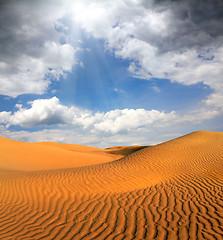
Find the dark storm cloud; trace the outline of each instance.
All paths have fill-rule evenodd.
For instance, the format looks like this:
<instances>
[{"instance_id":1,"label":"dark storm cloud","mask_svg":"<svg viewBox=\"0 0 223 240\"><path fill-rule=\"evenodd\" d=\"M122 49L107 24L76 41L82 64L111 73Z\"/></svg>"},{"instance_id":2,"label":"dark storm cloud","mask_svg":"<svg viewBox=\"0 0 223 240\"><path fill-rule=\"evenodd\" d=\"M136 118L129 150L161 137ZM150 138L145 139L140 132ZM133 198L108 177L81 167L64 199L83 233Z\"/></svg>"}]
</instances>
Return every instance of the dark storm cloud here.
<instances>
[{"instance_id":1,"label":"dark storm cloud","mask_svg":"<svg viewBox=\"0 0 223 240\"><path fill-rule=\"evenodd\" d=\"M53 28L46 23L46 15L49 14L49 8L40 1L17 1L8 0L4 1L0 1L0 44L1 60L7 62L12 60L12 57L16 58L21 56L21 54L24 54L35 57L39 57L41 54L41 47L47 39L48 40L55 39L56 34Z\"/></svg>"},{"instance_id":2,"label":"dark storm cloud","mask_svg":"<svg viewBox=\"0 0 223 240\"><path fill-rule=\"evenodd\" d=\"M155 0L152 8L157 12L164 12L170 10L172 13L168 29L169 29L169 34L165 35L164 37L156 35L150 35L145 31L143 32L142 39L147 41L158 47L160 52L164 52L190 48L203 48L210 45L213 47L218 47L222 44L223 36L223 0L187 0ZM148 1L145 0L141 3L146 7L151 8L151 4L148 4Z\"/></svg>"}]
</instances>

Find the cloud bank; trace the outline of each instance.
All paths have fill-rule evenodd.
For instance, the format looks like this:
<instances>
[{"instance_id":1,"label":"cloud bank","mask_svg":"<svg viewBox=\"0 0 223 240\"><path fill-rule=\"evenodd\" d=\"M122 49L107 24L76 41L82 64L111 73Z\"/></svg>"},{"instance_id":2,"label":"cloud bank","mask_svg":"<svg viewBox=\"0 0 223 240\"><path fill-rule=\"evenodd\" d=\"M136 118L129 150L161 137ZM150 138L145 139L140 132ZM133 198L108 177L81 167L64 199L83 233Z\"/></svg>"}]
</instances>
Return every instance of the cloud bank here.
<instances>
[{"instance_id":1,"label":"cloud bank","mask_svg":"<svg viewBox=\"0 0 223 240\"><path fill-rule=\"evenodd\" d=\"M19 104L15 106L19 109L13 113L4 111L0 113L0 122L7 127L14 125L20 126L24 128L29 128L41 126L54 126L58 125L63 126L78 127L83 130L90 131L93 133L110 133L108 134L124 133L143 128L163 128L185 122L190 122L194 124L201 122L208 119L211 119L219 115L219 112L215 110L205 111L202 109L185 114L178 114L174 111L167 113L155 110L135 109L117 109L106 112L94 112L74 106L68 106L62 105L57 97L53 97L49 99L38 99L28 103L32 106L29 108L25 108Z\"/></svg>"},{"instance_id":2,"label":"cloud bank","mask_svg":"<svg viewBox=\"0 0 223 240\"><path fill-rule=\"evenodd\" d=\"M31 107L27 109L19 105L16 106L20 109L14 113L6 112L0 112L0 121L8 127L12 125L18 125L25 128L37 127L38 126L64 125L83 128L85 130L89 130L93 132L103 132L115 134L115 133L132 131L136 129L153 125L164 125L174 118L175 114L174 112L166 113L153 110L149 111L144 109L124 109L122 110L118 109L107 112L98 112L94 113L90 111L81 109L77 107L71 106L69 107L61 104L58 98L54 97L50 99L40 99L30 102Z\"/></svg>"},{"instance_id":3,"label":"cloud bank","mask_svg":"<svg viewBox=\"0 0 223 240\"><path fill-rule=\"evenodd\" d=\"M13 113L4 111L0 113L0 131L1 135L12 139L32 142L43 141L50 141L83 144L101 147L105 147L117 145L152 144L156 144L170 139L179 135L188 133L188 129L192 130L196 129L196 125L207 120L211 120L219 116L219 112L215 110L205 111L202 109L184 114L180 114L173 111L165 113L156 110L134 109L117 109L106 112L94 112L74 106L66 106L60 103L58 98L54 97L49 99L38 99L29 103L30 107L26 108L19 104L16 105L18 110ZM19 126L24 130L13 130L13 126ZM39 131L39 127L44 129ZM182 126L184 130L182 132Z\"/></svg>"}]
</instances>

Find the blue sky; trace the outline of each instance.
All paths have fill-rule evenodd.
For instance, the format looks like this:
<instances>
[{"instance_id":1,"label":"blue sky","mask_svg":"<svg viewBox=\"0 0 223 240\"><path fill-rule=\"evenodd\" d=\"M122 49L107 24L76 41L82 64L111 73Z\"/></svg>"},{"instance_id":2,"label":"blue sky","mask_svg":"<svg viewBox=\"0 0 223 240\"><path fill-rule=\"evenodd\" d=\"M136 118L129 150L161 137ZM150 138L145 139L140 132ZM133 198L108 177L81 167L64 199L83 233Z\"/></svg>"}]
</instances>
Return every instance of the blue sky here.
<instances>
[{"instance_id":1,"label":"blue sky","mask_svg":"<svg viewBox=\"0 0 223 240\"><path fill-rule=\"evenodd\" d=\"M102 1L98 0L54 1L10 1L1 1L1 26L0 45L2 53L0 57L0 135L14 139L33 142L40 141L52 141L82 144L100 147L107 147L116 145L155 144L197 130L223 131L223 94L222 67L223 39L221 10L223 6L219 1L199 1L199 4L191 4L191 1L155 1L132 0Z\"/></svg>"}]
</instances>

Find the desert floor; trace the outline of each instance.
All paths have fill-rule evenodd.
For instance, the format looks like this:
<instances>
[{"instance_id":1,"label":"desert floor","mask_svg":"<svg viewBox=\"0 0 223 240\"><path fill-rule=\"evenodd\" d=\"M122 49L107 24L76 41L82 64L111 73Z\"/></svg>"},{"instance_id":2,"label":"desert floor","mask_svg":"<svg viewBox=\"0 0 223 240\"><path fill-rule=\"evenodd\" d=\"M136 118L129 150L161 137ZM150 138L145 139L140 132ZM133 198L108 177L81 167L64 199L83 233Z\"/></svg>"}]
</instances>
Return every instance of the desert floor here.
<instances>
[{"instance_id":1,"label":"desert floor","mask_svg":"<svg viewBox=\"0 0 223 240\"><path fill-rule=\"evenodd\" d=\"M79 145L51 143L26 143L0 138L0 239L6 240L63 239L166 239L223 239L223 133L199 131L155 146L142 147L138 146L128 147L116 147L103 150Z\"/></svg>"}]
</instances>

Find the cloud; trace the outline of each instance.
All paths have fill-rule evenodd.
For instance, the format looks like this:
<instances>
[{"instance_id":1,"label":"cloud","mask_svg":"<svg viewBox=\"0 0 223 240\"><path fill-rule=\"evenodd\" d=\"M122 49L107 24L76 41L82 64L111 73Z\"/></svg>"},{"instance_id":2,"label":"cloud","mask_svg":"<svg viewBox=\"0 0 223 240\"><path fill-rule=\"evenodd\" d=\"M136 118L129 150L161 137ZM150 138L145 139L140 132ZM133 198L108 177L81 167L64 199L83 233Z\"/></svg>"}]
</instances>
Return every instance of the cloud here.
<instances>
[{"instance_id":1,"label":"cloud","mask_svg":"<svg viewBox=\"0 0 223 240\"><path fill-rule=\"evenodd\" d=\"M14 97L26 93L34 93L41 94L46 92L51 82L64 76L71 70L73 65L78 64L82 66L81 61L75 59L79 48L72 45L74 37L78 43L79 36L75 36L75 29L81 28L93 37L103 39L105 43L105 48L119 58L128 59L130 63L128 70L134 77L147 79L161 78L187 85L202 82L218 92L217 96L222 94L222 84L221 77L223 73L222 67L223 61L222 55L223 51L223 32L222 25L223 17L222 13L223 3L217 0L209 1L202 0L198 3L193 1L152 0L148 1L142 0L136 1L116 0L100 1L96 0L70 1L59 1L22 1L18 3L14 1L1 1L1 31L0 36L1 42L0 49L1 53L0 60L0 80L1 88L0 93ZM69 19L71 24L65 24L64 18Z\"/></svg>"},{"instance_id":2,"label":"cloud","mask_svg":"<svg viewBox=\"0 0 223 240\"><path fill-rule=\"evenodd\" d=\"M76 139L70 135L74 133L82 140L87 133L97 143L107 141L112 145L117 141L128 143L128 139L139 139L140 143L149 138L146 134L156 139L161 129L169 135L168 128L175 129L177 133L182 132L182 125L188 130L192 126L223 115L223 84L222 80L223 70L223 54L222 1L216 0L210 1L202 0L197 2L184 0L180 1L146 0L112 0L102 1L98 0L66 1L5 1L0 1L0 53L0 93L13 97L26 93L41 94L47 91L51 83L65 77L67 72L71 72L74 65L85 66L76 56L79 49L74 42L84 45L74 30L80 28L93 37L103 39L105 48L115 56L129 61L128 70L133 77L150 80L160 78L186 85L202 82L214 91L199 106L192 111L186 113L166 112L156 110L134 109L116 109L106 112L93 112L74 106L64 106L56 97L49 99L38 99L30 103L30 109L18 104L18 110L14 112L0 112L0 121L5 133L19 138L20 134L30 140L32 136L28 131L10 132L10 126L17 125L25 128L50 126L63 129L43 130L32 134L35 139L40 139L43 133L43 139L47 139L47 133L50 139L61 139L61 135L65 136L63 141ZM121 91L117 86L117 92ZM105 141L105 135L109 139ZM159 90L154 87L155 92Z\"/></svg>"},{"instance_id":3,"label":"cloud","mask_svg":"<svg viewBox=\"0 0 223 240\"><path fill-rule=\"evenodd\" d=\"M0 135L4 137L19 141L34 142L42 142L46 141L57 142L70 143L86 145L92 146L96 146L98 143L98 136L89 133L87 138L86 139L86 135L77 130L73 128L65 128L65 127L57 129L45 129L33 132L28 131L24 130L16 131L10 130L1 125L0 126Z\"/></svg>"},{"instance_id":4,"label":"cloud","mask_svg":"<svg viewBox=\"0 0 223 240\"><path fill-rule=\"evenodd\" d=\"M166 113L162 111L155 110L135 109L117 109L106 112L94 112L83 109L76 106L66 106L60 103L58 97L54 97L49 99L38 99L28 103L31 105L29 109L20 104L15 104L17 109L14 113L10 112L0 112L0 135L17 140L33 142L40 141L51 141L89 145L99 147L107 147L117 145L128 145L137 144L146 145L159 143L184 134L197 130L197 126L205 126L204 130L209 130L207 122L212 120L219 116L222 116L222 112L213 109L207 111L203 108L186 113L177 113L173 111ZM22 127L23 130L14 131L12 127L13 125ZM214 97L210 104L215 104ZM36 131L33 132L33 127L38 127ZM50 129L43 129L50 127Z\"/></svg>"},{"instance_id":5,"label":"cloud","mask_svg":"<svg viewBox=\"0 0 223 240\"><path fill-rule=\"evenodd\" d=\"M210 1L202 0L198 2L190 1L165 1L161 0L147 1L143 0L139 1L98 1L84 1L75 16L74 21L78 24L88 33L96 38L100 38L104 40L106 49L111 52L117 57L129 60L130 64L128 70L135 78L152 79L158 78L165 79L185 85L189 85L201 82L207 85L215 91L214 95L208 99L219 97L219 101L221 100L223 85L222 79L223 69L223 33L222 23L223 19L222 11L223 7L223 2L218 0Z\"/></svg>"},{"instance_id":6,"label":"cloud","mask_svg":"<svg viewBox=\"0 0 223 240\"><path fill-rule=\"evenodd\" d=\"M61 124L68 124L72 123L73 116L78 114L78 109L74 107L69 107L62 105L59 103L59 99L55 97L54 97L50 99L39 99L32 102L30 102L31 106L32 107L28 109L21 107L23 106L19 106L19 110L12 114L8 122L8 125L18 125L22 127L30 127L41 126L41 125L45 126Z\"/></svg>"},{"instance_id":7,"label":"cloud","mask_svg":"<svg viewBox=\"0 0 223 240\"><path fill-rule=\"evenodd\" d=\"M0 135L5 137L19 141L36 142L50 141L53 142L59 142L75 144L79 144L98 147L103 148L111 147L112 146L123 145L127 146L132 145L154 144L159 142L159 140L155 139L151 132L150 133L151 138L148 140L148 136L144 135L140 132L136 134L135 132L124 135L116 134L117 135L106 136L88 132L86 138L86 133L83 133L76 129L72 128L48 129L41 130L33 132L25 131L26 130L20 131L13 131L6 128L0 125Z\"/></svg>"},{"instance_id":8,"label":"cloud","mask_svg":"<svg viewBox=\"0 0 223 240\"><path fill-rule=\"evenodd\" d=\"M96 134L104 134L111 135L127 133L137 131L140 129L165 129L168 127L183 124L190 124L195 125L214 118L221 115L223 111L218 111L214 109L207 111L204 107L199 110L194 110L190 112L182 114L174 111L167 113L163 111L139 109L117 109L106 112L94 112L74 106L66 106L60 103L59 99L55 97L48 99L38 99L28 103L32 106L29 108L24 108L20 103L15 106L19 109L13 113L9 112L0 112L0 123L8 128L13 125L17 125L24 128L53 126L54 127L66 127L79 128L80 131L89 132Z\"/></svg>"},{"instance_id":9,"label":"cloud","mask_svg":"<svg viewBox=\"0 0 223 240\"><path fill-rule=\"evenodd\" d=\"M1 125L0 126L0 135L11 139L19 141L34 142L42 142L44 141L59 142L75 144L79 144L98 147L101 148L105 148L113 146L119 146L142 145L148 145L155 144L159 143L163 141L170 140L171 138L180 136L183 132L175 131L167 132L162 130L162 133L156 129L148 128L150 129L139 129L135 131L131 131L125 134L106 135L100 131L96 134L89 131L87 133L71 127L63 127L55 129L45 129L32 132L24 130L16 131L10 130Z\"/></svg>"},{"instance_id":10,"label":"cloud","mask_svg":"<svg viewBox=\"0 0 223 240\"><path fill-rule=\"evenodd\" d=\"M152 88L155 92L160 93L161 91L159 87L155 86L152 87Z\"/></svg>"},{"instance_id":11,"label":"cloud","mask_svg":"<svg viewBox=\"0 0 223 240\"><path fill-rule=\"evenodd\" d=\"M159 47L160 52L165 52L179 49L178 50L190 48L206 48L207 44L221 45L221 41L223 33L221 23L223 19L222 12L223 5L222 1L215 0L211 1L202 0L198 2L199 1L182 0L178 1L170 0L165 1L161 0L154 0L153 3L153 10L161 14L168 15L168 19L164 23L165 26L167 26L165 34L161 36L160 40L154 44ZM140 1L146 9L151 9L151 4L147 5L149 1ZM142 36L150 38L146 33Z\"/></svg>"},{"instance_id":12,"label":"cloud","mask_svg":"<svg viewBox=\"0 0 223 240\"><path fill-rule=\"evenodd\" d=\"M121 89L117 88L112 89L117 93L124 94L125 94L125 91Z\"/></svg>"},{"instance_id":13,"label":"cloud","mask_svg":"<svg viewBox=\"0 0 223 240\"><path fill-rule=\"evenodd\" d=\"M158 125L161 126L165 125L165 122L167 122L175 117L175 113L173 112L167 114L163 112L161 112L154 110L149 111L144 109L125 109L121 110L117 109L106 113L102 116L101 121L94 124L94 130L98 130L100 131L107 132L116 133L124 131L129 131L140 128L145 127L153 126L154 127Z\"/></svg>"},{"instance_id":14,"label":"cloud","mask_svg":"<svg viewBox=\"0 0 223 240\"><path fill-rule=\"evenodd\" d=\"M0 112L0 124L5 124L9 121L11 114L11 112L10 112L2 111L4 112Z\"/></svg>"},{"instance_id":15,"label":"cloud","mask_svg":"<svg viewBox=\"0 0 223 240\"><path fill-rule=\"evenodd\" d=\"M13 113L5 112L0 113L0 121L7 126L16 125L27 128L39 126L62 125L77 127L81 127L85 130L87 129L93 132L102 132L112 134L132 131L140 128L152 126L165 126L168 122L175 118L175 112L166 113L155 110L135 109L122 109L124 110L116 109L105 113L103 112L96 112L96 113L73 106L69 107L61 104L58 98L54 97L50 99L38 99L32 102L30 102L31 106L30 108L24 108L20 105L16 106L19 110Z\"/></svg>"},{"instance_id":16,"label":"cloud","mask_svg":"<svg viewBox=\"0 0 223 240\"><path fill-rule=\"evenodd\" d=\"M0 49L1 54L0 59L0 83L1 85L0 94L7 95L13 97L23 94L41 94L46 92L51 82L57 80L61 77L65 77L66 73L72 71L72 66L77 63L75 55L79 48L72 46L69 42L65 41L61 42L62 38L66 39L65 27L59 21L66 12L66 7L58 1L47 1L47 3L43 1L18 1L1 1L0 16L1 14Z\"/></svg>"}]
</instances>

